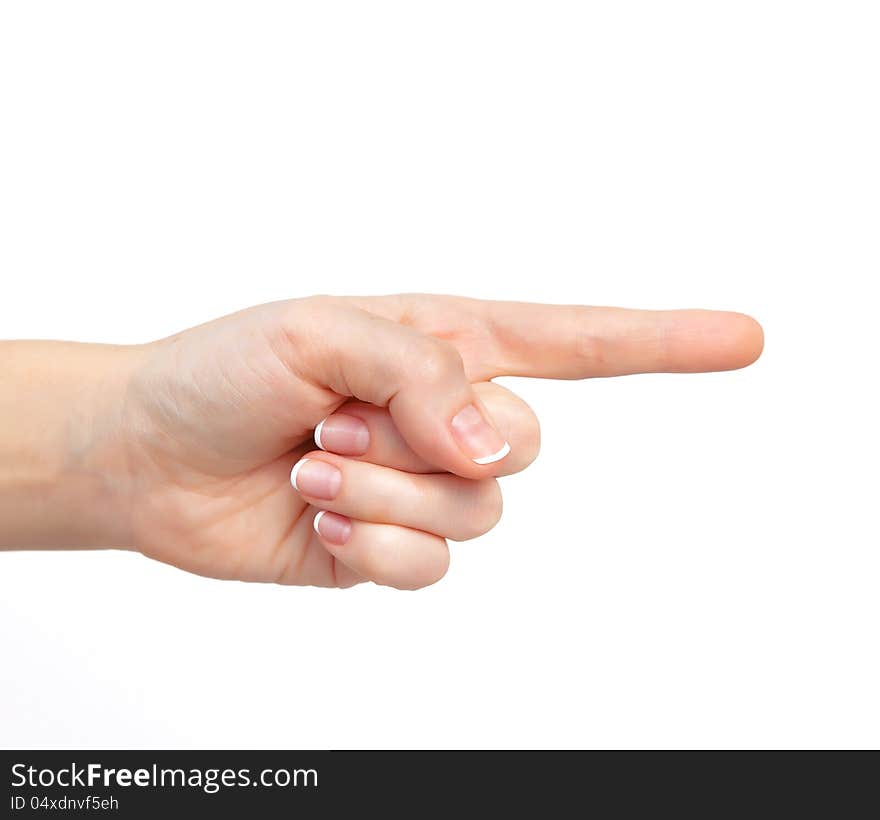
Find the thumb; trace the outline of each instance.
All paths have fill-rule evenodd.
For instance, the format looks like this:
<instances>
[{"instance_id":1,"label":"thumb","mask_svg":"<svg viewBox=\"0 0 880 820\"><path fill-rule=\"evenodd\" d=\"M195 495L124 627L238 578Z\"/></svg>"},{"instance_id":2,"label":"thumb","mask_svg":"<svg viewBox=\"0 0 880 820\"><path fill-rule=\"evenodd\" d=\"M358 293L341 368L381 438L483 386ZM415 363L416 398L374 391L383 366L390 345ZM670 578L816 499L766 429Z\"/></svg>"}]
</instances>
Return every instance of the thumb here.
<instances>
[{"instance_id":1,"label":"thumb","mask_svg":"<svg viewBox=\"0 0 880 820\"><path fill-rule=\"evenodd\" d=\"M298 312L287 332L296 356L296 368L305 378L342 396L349 396L388 409L400 433L412 449L425 460L439 468L467 478L481 478L492 473L488 466L504 458L510 449L505 436L497 428L468 381L461 356L453 345L401 323L395 322L343 303L315 300L306 311Z\"/></svg>"}]
</instances>

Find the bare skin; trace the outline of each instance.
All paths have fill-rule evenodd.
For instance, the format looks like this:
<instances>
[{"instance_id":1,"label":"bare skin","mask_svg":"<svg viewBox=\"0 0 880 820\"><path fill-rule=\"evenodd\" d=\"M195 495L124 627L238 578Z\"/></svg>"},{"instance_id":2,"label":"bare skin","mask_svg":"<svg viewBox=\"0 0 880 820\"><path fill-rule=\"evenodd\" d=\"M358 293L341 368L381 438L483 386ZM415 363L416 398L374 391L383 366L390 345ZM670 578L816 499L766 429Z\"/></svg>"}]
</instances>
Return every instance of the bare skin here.
<instances>
[{"instance_id":1,"label":"bare skin","mask_svg":"<svg viewBox=\"0 0 880 820\"><path fill-rule=\"evenodd\" d=\"M694 372L742 368L759 357L764 342L760 325L743 314L701 311L656 312L482 301L440 296L406 295L362 298L316 297L258 306L147 345L125 347L48 342L0 342L0 548L127 548L194 573L225 579L345 587L366 580L403 588L419 588L440 579L448 567L447 537L460 541L487 532L501 516L501 499L495 478L523 469L536 457L539 445L538 421L525 403L489 379L505 375L574 379L651 372ZM328 417L323 451L314 447L313 430ZM305 458L295 491L290 482L291 468Z\"/></svg>"}]
</instances>

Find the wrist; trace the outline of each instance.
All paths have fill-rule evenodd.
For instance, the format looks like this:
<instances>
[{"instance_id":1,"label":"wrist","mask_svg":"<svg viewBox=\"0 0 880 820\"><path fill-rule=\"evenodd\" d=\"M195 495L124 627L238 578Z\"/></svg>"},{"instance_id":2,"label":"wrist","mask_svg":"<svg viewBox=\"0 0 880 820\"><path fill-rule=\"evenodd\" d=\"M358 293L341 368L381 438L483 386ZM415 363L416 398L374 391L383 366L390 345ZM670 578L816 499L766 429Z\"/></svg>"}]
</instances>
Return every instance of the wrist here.
<instances>
[{"instance_id":1,"label":"wrist","mask_svg":"<svg viewBox=\"0 0 880 820\"><path fill-rule=\"evenodd\" d=\"M129 468L126 401L128 385L142 355L142 348L53 342L9 342L0 344L0 419L3 429L0 433L0 547L61 548L132 547L130 520L133 477Z\"/></svg>"},{"instance_id":2,"label":"wrist","mask_svg":"<svg viewBox=\"0 0 880 820\"><path fill-rule=\"evenodd\" d=\"M89 345L80 364L87 368L86 389L77 391L65 432L64 462L59 472L62 482L59 490L67 503L82 504L82 514L71 517L70 524L76 526L83 546L133 548L131 513L136 478L132 465L132 445L137 414L130 407L130 386L133 375L145 355L145 348L138 346ZM63 484L69 484L69 490L64 489Z\"/></svg>"}]
</instances>

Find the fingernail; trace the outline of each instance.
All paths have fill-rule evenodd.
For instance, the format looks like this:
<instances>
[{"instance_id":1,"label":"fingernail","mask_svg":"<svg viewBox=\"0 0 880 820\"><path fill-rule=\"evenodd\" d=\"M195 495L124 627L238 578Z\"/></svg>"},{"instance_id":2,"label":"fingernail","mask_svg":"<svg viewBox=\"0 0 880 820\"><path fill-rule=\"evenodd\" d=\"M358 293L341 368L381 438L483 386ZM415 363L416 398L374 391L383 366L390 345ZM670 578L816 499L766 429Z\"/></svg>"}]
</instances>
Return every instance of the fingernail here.
<instances>
[{"instance_id":1,"label":"fingernail","mask_svg":"<svg viewBox=\"0 0 880 820\"><path fill-rule=\"evenodd\" d=\"M292 486L301 493L308 496L328 500L334 499L338 493L341 485L342 475L337 468L323 461L308 458L299 460L292 470L290 478Z\"/></svg>"},{"instance_id":2,"label":"fingernail","mask_svg":"<svg viewBox=\"0 0 880 820\"><path fill-rule=\"evenodd\" d=\"M365 454L369 446L370 435L368 426L362 419L344 414L334 414L323 420L315 430L314 437L315 443L320 449L334 452L339 454L352 456Z\"/></svg>"},{"instance_id":3,"label":"fingernail","mask_svg":"<svg viewBox=\"0 0 880 820\"><path fill-rule=\"evenodd\" d=\"M471 404L465 407L454 416L451 422L453 433L462 451L476 463L482 465L497 462L506 456L510 451L510 446L504 439L489 423L477 407Z\"/></svg>"},{"instance_id":4,"label":"fingernail","mask_svg":"<svg viewBox=\"0 0 880 820\"><path fill-rule=\"evenodd\" d=\"M341 546L345 544L350 536L352 528L351 520L345 516L325 511L319 511L313 521L313 526L318 535L330 543Z\"/></svg>"}]
</instances>

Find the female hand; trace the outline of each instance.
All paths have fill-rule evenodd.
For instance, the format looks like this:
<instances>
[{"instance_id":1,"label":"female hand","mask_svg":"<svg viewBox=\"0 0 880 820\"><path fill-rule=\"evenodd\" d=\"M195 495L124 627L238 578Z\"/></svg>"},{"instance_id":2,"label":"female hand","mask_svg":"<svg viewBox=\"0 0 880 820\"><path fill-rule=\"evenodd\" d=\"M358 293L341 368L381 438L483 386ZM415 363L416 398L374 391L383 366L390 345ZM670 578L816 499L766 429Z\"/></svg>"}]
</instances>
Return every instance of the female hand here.
<instances>
[{"instance_id":1,"label":"female hand","mask_svg":"<svg viewBox=\"0 0 880 820\"><path fill-rule=\"evenodd\" d=\"M763 342L759 325L744 315L698 311L653 312L495 302L432 296L397 296L369 298L310 298L259 306L142 347L120 348L39 343L6 343L7 372L33 372L49 360L54 401L41 400L22 415L20 402L5 403L17 414L16 441L25 440L31 463L58 450L61 464L36 499L33 489L13 488L2 496L0 544L33 545L125 546L188 570L217 577L290 583L348 584L365 577L406 587L435 581L446 567L440 538L474 535L498 516L493 476L526 464L537 451L537 430L532 413L510 394L484 382L498 375L576 378L656 371L687 372L740 368L758 357ZM352 399L381 410L369 461L312 453L310 469L301 468L301 491L316 462L334 463L342 473L334 499L296 495L287 482L292 467L310 450L314 427ZM315 534L305 501L321 502L328 511L318 526L329 533L337 512L353 520L345 545ZM473 504L471 515L432 516L428 508L439 503L462 510ZM394 450L400 460L385 464L380 453ZM69 405L61 425L53 406ZM430 469L452 475L424 475Z\"/></svg>"}]
</instances>

